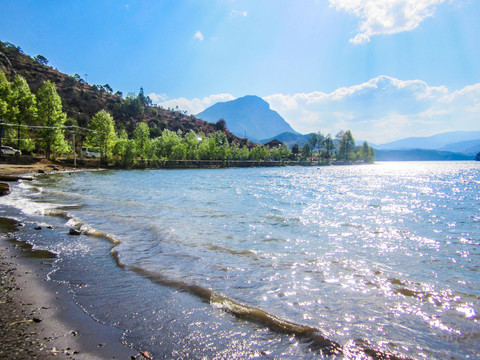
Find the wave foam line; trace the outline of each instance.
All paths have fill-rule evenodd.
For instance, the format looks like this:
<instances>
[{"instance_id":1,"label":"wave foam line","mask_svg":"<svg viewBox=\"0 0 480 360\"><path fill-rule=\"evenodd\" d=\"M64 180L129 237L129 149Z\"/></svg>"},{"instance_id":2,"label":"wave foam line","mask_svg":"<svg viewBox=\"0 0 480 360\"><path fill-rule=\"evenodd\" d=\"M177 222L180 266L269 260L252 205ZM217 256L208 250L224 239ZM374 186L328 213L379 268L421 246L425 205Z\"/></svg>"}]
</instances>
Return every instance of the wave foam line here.
<instances>
[{"instance_id":1,"label":"wave foam line","mask_svg":"<svg viewBox=\"0 0 480 360\"><path fill-rule=\"evenodd\" d=\"M311 326L298 324L279 318L262 310L242 304L224 296L215 293L211 290L198 285L189 284L182 281L170 279L160 274L152 272L137 266L128 266L129 270L133 271L142 276L159 285L176 288L182 291L193 295L208 303L212 306L227 312L240 319L248 321L268 327L271 330L280 333L294 335L305 342L309 343L309 348L320 353L321 356L345 356L349 359L351 354L356 354L358 358L362 359L367 358L374 360L409 360L408 357L386 351L374 349L372 345L368 342L359 340L347 343L345 347L323 335L320 329ZM114 246L111 251L111 255L118 266L123 269L127 268L126 264L122 263Z\"/></svg>"},{"instance_id":2,"label":"wave foam line","mask_svg":"<svg viewBox=\"0 0 480 360\"><path fill-rule=\"evenodd\" d=\"M238 318L256 323L268 327L270 330L282 333L294 335L303 340L310 343L311 347L326 356L337 355L342 354L341 345L336 342L329 339L322 335L320 330L316 328L287 321L274 316L262 310L241 304L229 298L216 294L209 289L196 285L189 284L181 281L173 280L139 267L133 266L129 266L128 268L157 284L176 288L193 295L208 303L214 307L227 312ZM120 260L117 252L113 248L111 253L118 266L122 268L127 267Z\"/></svg>"}]
</instances>

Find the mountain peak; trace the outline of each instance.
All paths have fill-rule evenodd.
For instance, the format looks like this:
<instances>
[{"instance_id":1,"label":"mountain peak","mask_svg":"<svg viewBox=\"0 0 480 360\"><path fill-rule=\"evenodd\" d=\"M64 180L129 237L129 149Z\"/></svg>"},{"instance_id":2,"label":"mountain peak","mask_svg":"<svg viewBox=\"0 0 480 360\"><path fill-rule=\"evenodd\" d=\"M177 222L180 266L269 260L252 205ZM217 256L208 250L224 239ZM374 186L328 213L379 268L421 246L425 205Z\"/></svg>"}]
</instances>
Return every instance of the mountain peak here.
<instances>
[{"instance_id":1,"label":"mountain peak","mask_svg":"<svg viewBox=\"0 0 480 360\"><path fill-rule=\"evenodd\" d=\"M248 95L243 97L229 101L217 103L196 115L197 117L206 121L214 123L221 119L225 120L227 128L234 134L240 137L246 136L253 141L261 139L273 137L280 133L287 132L296 133L286 121L275 111L270 109L270 104L260 97L253 95Z\"/></svg>"}]
</instances>

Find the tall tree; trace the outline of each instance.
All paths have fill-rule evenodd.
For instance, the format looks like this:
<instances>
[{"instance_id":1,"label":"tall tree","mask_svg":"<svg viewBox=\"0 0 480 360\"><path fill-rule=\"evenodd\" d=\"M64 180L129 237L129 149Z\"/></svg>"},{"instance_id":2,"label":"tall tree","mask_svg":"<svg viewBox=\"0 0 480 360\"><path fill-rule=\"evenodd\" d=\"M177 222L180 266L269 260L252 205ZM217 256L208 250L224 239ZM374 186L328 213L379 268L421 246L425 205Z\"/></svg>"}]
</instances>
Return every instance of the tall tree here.
<instances>
[{"instance_id":1,"label":"tall tree","mask_svg":"<svg viewBox=\"0 0 480 360\"><path fill-rule=\"evenodd\" d=\"M37 102L38 118L41 124L46 127L41 131L42 140L42 144L44 147L46 156L49 160L52 152L59 153L67 149L67 145L64 139L64 133L61 127L65 124L66 116L62 109L62 105L60 96L57 93L55 84L49 81L45 81L37 92Z\"/></svg>"},{"instance_id":2,"label":"tall tree","mask_svg":"<svg viewBox=\"0 0 480 360\"><path fill-rule=\"evenodd\" d=\"M29 86L25 79L21 76L17 75L12 83L11 87L10 120L16 124L16 130L17 148L19 149L28 151L33 150L34 146L33 142L29 137L29 130L23 125L30 125L34 123L37 112L35 95L31 93Z\"/></svg>"},{"instance_id":3,"label":"tall tree","mask_svg":"<svg viewBox=\"0 0 480 360\"><path fill-rule=\"evenodd\" d=\"M327 160L331 158L332 152L335 148L335 145L333 140L330 135L329 133L322 142L322 146L324 149L324 156Z\"/></svg>"},{"instance_id":4,"label":"tall tree","mask_svg":"<svg viewBox=\"0 0 480 360\"><path fill-rule=\"evenodd\" d=\"M116 136L113 117L105 110L101 110L94 115L90 121L88 127L90 131L87 136L86 141L87 146L98 148L100 152L102 162L106 162L111 153L114 146L115 146Z\"/></svg>"},{"instance_id":5,"label":"tall tree","mask_svg":"<svg viewBox=\"0 0 480 360\"><path fill-rule=\"evenodd\" d=\"M0 70L0 124L7 118L9 110L9 102L11 91L10 83L8 82L4 73ZM2 139L4 135L4 129L3 124L0 129L0 145L2 145Z\"/></svg>"},{"instance_id":6,"label":"tall tree","mask_svg":"<svg viewBox=\"0 0 480 360\"><path fill-rule=\"evenodd\" d=\"M341 137L338 149L337 155L337 159L341 161L347 161L352 160L352 157L354 153L355 147L355 141L352 134L350 130L345 131L347 132L342 132L338 134L337 133L337 138L339 138L341 133L344 133Z\"/></svg>"},{"instance_id":7,"label":"tall tree","mask_svg":"<svg viewBox=\"0 0 480 360\"><path fill-rule=\"evenodd\" d=\"M11 85L6 78L5 74L1 71L0 72L0 120L5 120L8 115L8 110L10 101L11 91Z\"/></svg>"},{"instance_id":8,"label":"tall tree","mask_svg":"<svg viewBox=\"0 0 480 360\"><path fill-rule=\"evenodd\" d=\"M139 123L138 123L133 133L133 136L135 143L138 155L143 158L145 158L150 144L150 130L147 124L143 122Z\"/></svg>"}]
</instances>

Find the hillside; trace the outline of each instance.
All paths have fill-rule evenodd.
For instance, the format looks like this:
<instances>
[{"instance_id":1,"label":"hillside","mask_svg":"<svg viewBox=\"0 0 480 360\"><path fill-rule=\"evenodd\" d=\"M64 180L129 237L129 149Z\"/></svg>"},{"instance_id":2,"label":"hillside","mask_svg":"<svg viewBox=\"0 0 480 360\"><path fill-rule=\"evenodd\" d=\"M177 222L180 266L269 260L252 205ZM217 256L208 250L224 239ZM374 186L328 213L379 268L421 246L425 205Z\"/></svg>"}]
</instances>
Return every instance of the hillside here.
<instances>
[{"instance_id":1,"label":"hillside","mask_svg":"<svg viewBox=\"0 0 480 360\"><path fill-rule=\"evenodd\" d=\"M174 131L181 130L184 134L191 129L198 133L210 134L219 130L216 126L192 116L188 116L177 111L172 111L154 106L149 98L143 94L141 87L137 96L131 95L125 97L119 92L114 93L109 84L99 85L92 85L87 83L77 75L70 76L48 66L45 61L37 60L23 53L20 48L12 44L0 42L0 70L4 72L10 82L17 73L24 77L35 94L45 80L49 80L56 84L58 93L62 99L63 111L80 126L86 126L90 118L100 110L105 109L113 115L117 128L125 128L130 134L137 123L144 122L148 124L151 129L151 135L156 137L164 128ZM230 142L246 143L246 140L240 139L227 130L223 130Z\"/></svg>"},{"instance_id":2,"label":"hillside","mask_svg":"<svg viewBox=\"0 0 480 360\"><path fill-rule=\"evenodd\" d=\"M270 138L282 133L287 132L298 134L277 112L271 109L269 104L258 96L246 96L230 101L217 103L195 116L208 122L215 123L221 119L225 120L227 128L234 134L240 137L246 137L252 141L256 142L262 139Z\"/></svg>"}]
</instances>

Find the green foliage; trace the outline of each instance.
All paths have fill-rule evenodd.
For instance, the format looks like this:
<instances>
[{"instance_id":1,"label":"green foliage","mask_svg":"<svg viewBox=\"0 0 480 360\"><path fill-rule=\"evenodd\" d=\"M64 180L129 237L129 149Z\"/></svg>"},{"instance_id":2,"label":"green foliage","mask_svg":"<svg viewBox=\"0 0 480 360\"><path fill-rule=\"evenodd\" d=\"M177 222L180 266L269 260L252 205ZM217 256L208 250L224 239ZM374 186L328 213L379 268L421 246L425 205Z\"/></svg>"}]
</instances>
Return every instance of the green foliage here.
<instances>
[{"instance_id":1,"label":"green foliage","mask_svg":"<svg viewBox=\"0 0 480 360\"><path fill-rule=\"evenodd\" d=\"M199 143L202 139L202 137L198 136L197 135L193 130L190 130L185 136L183 142L184 140L185 148L185 159L190 160L194 160L198 159L198 147Z\"/></svg>"},{"instance_id":2,"label":"green foliage","mask_svg":"<svg viewBox=\"0 0 480 360\"><path fill-rule=\"evenodd\" d=\"M62 105L60 97L57 93L55 84L46 80L37 92L37 102L38 118L41 124L46 127L41 133L42 138L42 142L47 158L50 158L51 153L59 154L69 149L65 141L63 129L59 128L63 126L67 116L62 112Z\"/></svg>"},{"instance_id":3,"label":"green foliage","mask_svg":"<svg viewBox=\"0 0 480 360\"><path fill-rule=\"evenodd\" d=\"M336 136L339 141L339 144L337 154L337 160L342 161L350 161L355 160L355 141L352 134L350 130L345 131L347 132L340 131Z\"/></svg>"},{"instance_id":4,"label":"green foliage","mask_svg":"<svg viewBox=\"0 0 480 360\"><path fill-rule=\"evenodd\" d=\"M369 146L367 142L365 141L361 147L359 147L358 152L357 150L359 160L360 160L366 163L373 163L374 161L375 152L374 152L373 148Z\"/></svg>"},{"instance_id":5,"label":"green foliage","mask_svg":"<svg viewBox=\"0 0 480 360\"><path fill-rule=\"evenodd\" d=\"M322 142L322 149L323 147L322 157L327 160L331 160L330 159L332 156L332 152L335 148L335 145L332 138L331 137L329 133L324 139Z\"/></svg>"},{"instance_id":6,"label":"green foliage","mask_svg":"<svg viewBox=\"0 0 480 360\"><path fill-rule=\"evenodd\" d=\"M136 146L134 140L122 137L116 143L112 152L120 158L120 164L124 167L128 167L132 166L135 158Z\"/></svg>"},{"instance_id":7,"label":"green foliage","mask_svg":"<svg viewBox=\"0 0 480 360\"><path fill-rule=\"evenodd\" d=\"M261 144L258 144L256 147L251 149L250 152L250 159L253 160L259 161L263 161L267 160L270 156L270 153L268 148Z\"/></svg>"},{"instance_id":8,"label":"green foliage","mask_svg":"<svg viewBox=\"0 0 480 360\"><path fill-rule=\"evenodd\" d=\"M173 148L181 142L181 139L178 133L177 133L167 129L162 132L162 136L160 137L159 148L159 154L156 155L160 158L164 158L168 159L172 156Z\"/></svg>"},{"instance_id":9,"label":"green foliage","mask_svg":"<svg viewBox=\"0 0 480 360\"><path fill-rule=\"evenodd\" d=\"M280 161L284 161L288 159L291 155L291 153L287 146L283 145L274 148L270 150L271 156L274 159L272 160Z\"/></svg>"},{"instance_id":10,"label":"green foliage","mask_svg":"<svg viewBox=\"0 0 480 360\"><path fill-rule=\"evenodd\" d=\"M292 147L291 154L292 152L292 158L294 158L298 157L300 151L299 148L298 144L294 144Z\"/></svg>"},{"instance_id":11,"label":"green foliage","mask_svg":"<svg viewBox=\"0 0 480 360\"><path fill-rule=\"evenodd\" d=\"M25 79L17 74L11 86L10 109L9 120L18 125L16 128L16 138L17 148L24 151L30 151L34 148L32 141L28 141L30 138L28 128L21 126L24 125L32 125L35 120L37 112L35 95L31 93L30 89Z\"/></svg>"},{"instance_id":12,"label":"green foliage","mask_svg":"<svg viewBox=\"0 0 480 360\"><path fill-rule=\"evenodd\" d=\"M34 57L34 60L41 64L46 66L47 65L49 61L43 56L39 54Z\"/></svg>"},{"instance_id":13,"label":"green foliage","mask_svg":"<svg viewBox=\"0 0 480 360\"><path fill-rule=\"evenodd\" d=\"M224 131L226 128L226 123L224 119L220 119L220 121L219 119L215 125L217 130L222 131Z\"/></svg>"},{"instance_id":14,"label":"green foliage","mask_svg":"<svg viewBox=\"0 0 480 360\"><path fill-rule=\"evenodd\" d=\"M149 149L150 145L150 132L149 128L147 124L142 122L143 123L138 123L133 133L133 137L136 145L137 153L141 158L145 158Z\"/></svg>"},{"instance_id":15,"label":"green foliage","mask_svg":"<svg viewBox=\"0 0 480 360\"><path fill-rule=\"evenodd\" d=\"M307 142L301 149L301 151L300 156L302 160L306 160L311 158L312 156L312 150L311 145Z\"/></svg>"},{"instance_id":16,"label":"green foliage","mask_svg":"<svg viewBox=\"0 0 480 360\"><path fill-rule=\"evenodd\" d=\"M102 110L95 114L92 118L88 126L90 131L87 136L85 143L91 147L98 148L100 152L101 156L101 161L106 162L111 153L116 141L116 135L114 127L114 122L113 118L109 113L104 110Z\"/></svg>"}]
</instances>

